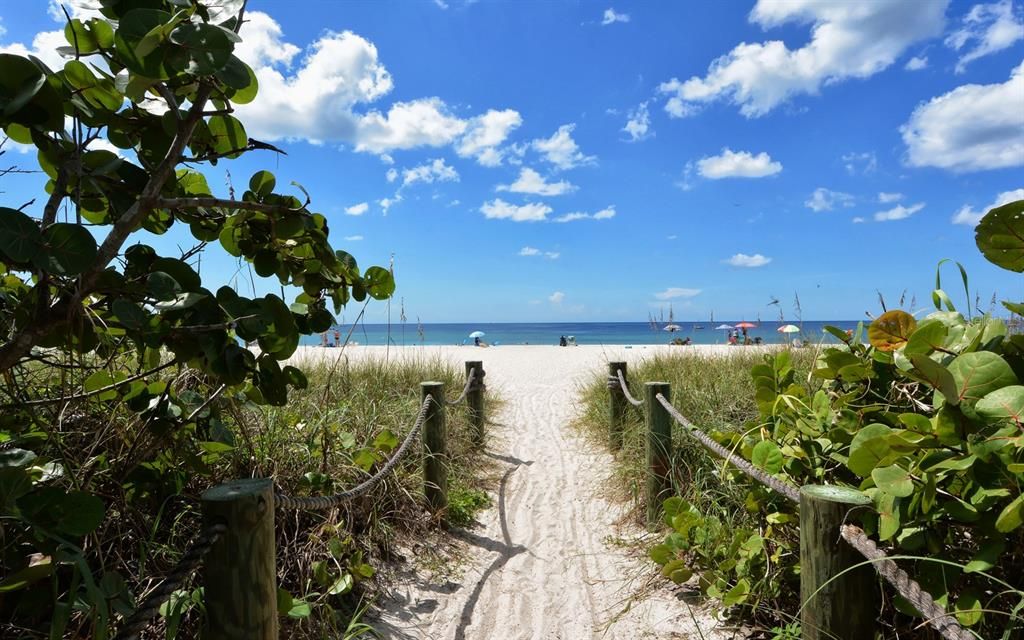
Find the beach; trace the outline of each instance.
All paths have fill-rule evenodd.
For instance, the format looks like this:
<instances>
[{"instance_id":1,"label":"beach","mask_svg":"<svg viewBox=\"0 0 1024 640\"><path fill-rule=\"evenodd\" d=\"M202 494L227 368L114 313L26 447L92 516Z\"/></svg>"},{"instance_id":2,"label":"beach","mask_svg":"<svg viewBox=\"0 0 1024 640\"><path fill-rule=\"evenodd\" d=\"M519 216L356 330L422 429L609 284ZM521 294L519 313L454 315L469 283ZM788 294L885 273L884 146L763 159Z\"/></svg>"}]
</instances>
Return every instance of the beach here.
<instances>
[{"instance_id":1,"label":"beach","mask_svg":"<svg viewBox=\"0 0 1024 640\"><path fill-rule=\"evenodd\" d=\"M706 605L684 601L665 579L650 580L657 567L642 555L630 551L630 543L642 539L651 544L662 537L623 521L628 505L613 497L611 482L613 457L603 446L583 440L572 425L579 409L576 390L607 369L607 361L635 362L659 354L695 354L724 357L750 348L704 345L683 347L622 345L609 347L505 346L486 348L467 346L301 348L292 360L348 358L352 362L364 359L440 358L460 367L464 361L483 360L488 388L504 402L489 431L488 454L494 461L501 481L492 496L494 505L480 516L480 525L455 536L470 548L460 579L433 582L422 574L411 574L394 586L392 598L384 603L378 629L388 638L522 639L543 638L566 640L614 639L727 638L733 635L719 627ZM456 396L461 389L449 389L448 396Z\"/></svg>"}]
</instances>

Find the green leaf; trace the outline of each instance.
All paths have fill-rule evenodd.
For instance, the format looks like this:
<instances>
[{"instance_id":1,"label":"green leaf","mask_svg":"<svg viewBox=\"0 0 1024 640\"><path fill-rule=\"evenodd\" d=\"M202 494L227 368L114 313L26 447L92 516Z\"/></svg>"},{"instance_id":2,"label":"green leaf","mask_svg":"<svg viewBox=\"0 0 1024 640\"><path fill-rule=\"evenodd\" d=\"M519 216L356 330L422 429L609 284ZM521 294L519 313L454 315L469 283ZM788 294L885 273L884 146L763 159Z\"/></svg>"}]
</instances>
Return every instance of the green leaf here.
<instances>
[{"instance_id":1,"label":"green leaf","mask_svg":"<svg viewBox=\"0 0 1024 640\"><path fill-rule=\"evenodd\" d=\"M658 565L665 565L676 556L674 552L668 545L655 545L648 553L649 557Z\"/></svg>"},{"instance_id":2,"label":"green leaf","mask_svg":"<svg viewBox=\"0 0 1024 640\"><path fill-rule=\"evenodd\" d=\"M983 616L983 607L980 601L979 595L975 589L968 587L963 590L957 599L955 607L956 616L959 622L965 626L972 626L980 622Z\"/></svg>"},{"instance_id":3,"label":"green leaf","mask_svg":"<svg viewBox=\"0 0 1024 640\"><path fill-rule=\"evenodd\" d=\"M195 75L211 75L223 68L228 62L232 55L234 44L231 38L224 29L210 24L189 22L182 24L172 31L169 37L170 41L186 49L192 64L188 71Z\"/></svg>"},{"instance_id":4,"label":"green leaf","mask_svg":"<svg viewBox=\"0 0 1024 640\"><path fill-rule=\"evenodd\" d=\"M41 561L31 565L13 573L8 574L0 583L0 593L15 591L26 588L35 582L50 576L53 572L53 565L50 556L44 556Z\"/></svg>"},{"instance_id":5,"label":"green leaf","mask_svg":"<svg viewBox=\"0 0 1024 640\"><path fill-rule=\"evenodd\" d=\"M74 18L65 25L64 32L65 38L70 45L76 48L77 52L81 54L87 54L96 51L99 47L96 40L80 19Z\"/></svg>"},{"instance_id":6,"label":"green leaf","mask_svg":"<svg viewBox=\"0 0 1024 640\"><path fill-rule=\"evenodd\" d=\"M96 529L102 521L105 514L104 503L97 496L81 491L66 492L58 487L45 487L24 496L18 500L18 505L24 517L33 524L47 530L73 536L84 536Z\"/></svg>"},{"instance_id":7,"label":"green leaf","mask_svg":"<svg viewBox=\"0 0 1024 640\"><path fill-rule=\"evenodd\" d=\"M64 275L79 275L93 265L97 255L97 247L96 240L88 230L80 225L68 223L55 223L46 228L43 233L46 255L49 259L48 263L51 271Z\"/></svg>"},{"instance_id":8,"label":"green leaf","mask_svg":"<svg viewBox=\"0 0 1024 640\"><path fill-rule=\"evenodd\" d=\"M287 613L288 617L298 619L309 617L311 614L311 606L307 601L300 599L295 599L292 606Z\"/></svg>"},{"instance_id":9,"label":"green leaf","mask_svg":"<svg viewBox=\"0 0 1024 640\"><path fill-rule=\"evenodd\" d=\"M1005 549L1005 540L997 538L993 538L983 542L977 552L969 563L964 568L964 573L984 572L989 570L996 566L999 557Z\"/></svg>"},{"instance_id":10,"label":"green leaf","mask_svg":"<svg viewBox=\"0 0 1024 640\"><path fill-rule=\"evenodd\" d=\"M20 211L0 206L0 253L9 260L16 263L24 263L29 261L41 251L42 247L43 237L36 222Z\"/></svg>"},{"instance_id":11,"label":"green leaf","mask_svg":"<svg viewBox=\"0 0 1024 640\"><path fill-rule=\"evenodd\" d=\"M891 352L907 343L910 337L916 329L917 323L913 316L901 310L895 310L884 313L873 321L868 329L868 340L876 349L886 352Z\"/></svg>"},{"instance_id":12,"label":"green leaf","mask_svg":"<svg viewBox=\"0 0 1024 640\"><path fill-rule=\"evenodd\" d=\"M853 472L862 477L868 477L883 458L890 454L891 450L888 438L892 430L888 426L881 424L871 424L859 430L852 440L850 447L850 453L847 465Z\"/></svg>"},{"instance_id":13,"label":"green leaf","mask_svg":"<svg viewBox=\"0 0 1024 640\"><path fill-rule=\"evenodd\" d=\"M386 451L390 451L397 447L399 442L398 437L389 430L385 429L376 436L373 443L375 448Z\"/></svg>"},{"instance_id":14,"label":"green leaf","mask_svg":"<svg viewBox=\"0 0 1024 640\"><path fill-rule=\"evenodd\" d=\"M1001 511L997 518L995 526L998 531L1002 533L1008 533L1020 527L1024 518L1024 494L1021 494Z\"/></svg>"},{"instance_id":15,"label":"green leaf","mask_svg":"<svg viewBox=\"0 0 1024 640\"><path fill-rule=\"evenodd\" d=\"M249 185L251 191L262 197L264 197L272 193L276 185L276 180L273 174L268 171L262 170L257 172L250 178Z\"/></svg>"},{"instance_id":16,"label":"green leaf","mask_svg":"<svg viewBox=\"0 0 1024 640\"><path fill-rule=\"evenodd\" d=\"M928 319L918 325L904 348L904 353L909 356L916 353L927 355L944 345L949 330L946 324L937 319Z\"/></svg>"},{"instance_id":17,"label":"green leaf","mask_svg":"<svg viewBox=\"0 0 1024 640\"><path fill-rule=\"evenodd\" d=\"M0 103L3 107L1 119L5 125L12 123L29 128L36 128L48 131L64 131L64 103L59 92L48 82L38 66L24 57L4 53L0 53L0 96L4 97Z\"/></svg>"},{"instance_id":18,"label":"green leaf","mask_svg":"<svg viewBox=\"0 0 1024 640\"><path fill-rule=\"evenodd\" d=\"M241 122L232 116L228 115L210 117L208 124L209 132L212 138L212 147L215 152L227 158L238 158L241 154L240 150L247 146L248 139L245 129Z\"/></svg>"},{"instance_id":19,"label":"green leaf","mask_svg":"<svg viewBox=\"0 0 1024 640\"><path fill-rule=\"evenodd\" d=\"M998 266L1019 273L1024 272L1024 200L1019 200L990 210L981 220L976 229L976 244L986 258Z\"/></svg>"},{"instance_id":20,"label":"green leaf","mask_svg":"<svg viewBox=\"0 0 1024 640\"><path fill-rule=\"evenodd\" d=\"M1019 425L1024 423L1024 386L1018 385L1011 385L996 390L984 396L975 406L975 412L984 419L993 421L1000 420L1012 420Z\"/></svg>"},{"instance_id":21,"label":"green leaf","mask_svg":"<svg viewBox=\"0 0 1024 640\"><path fill-rule=\"evenodd\" d=\"M882 540L887 540L893 537L899 530L901 524L900 519L900 515L897 503L898 498L890 494L881 493L877 508L879 515L879 538Z\"/></svg>"},{"instance_id":22,"label":"green leaf","mask_svg":"<svg viewBox=\"0 0 1024 640\"><path fill-rule=\"evenodd\" d=\"M751 461L755 466L765 470L772 474L780 473L783 465L783 456L781 451L775 443L767 440L763 440L754 446L751 457Z\"/></svg>"},{"instance_id":23,"label":"green leaf","mask_svg":"<svg viewBox=\"0 0 1024 640\"><path fill-rule=\"evenodd\" d=\"M961 408L968 417L972 419L973 406L986 395L1000 388L1016 384L1017 379L1008 363L1000 356L991 352L984 351L965 353L957 357L949 364L948 368L956 383L957 393L961 403Z\"/></svg>"},{"instance_id":24,"label":"green leaf","mask_svg":"<svg viewBox=\"0 0 1024 640\"><path fill-rule=\"evenodd\" d=\"M723 596L722 601L725 606L732 606L744 602L747 598L750 592L750 587L749 582L745 579L740 579L734 587L733 587Z\"/></svg>"},{"instance_id":25,"label":"green leaf","mask_svg":"<svg viewBox=\"0 0 1024 640\"><path fill-rule=\"evenodd\" d=\"M923 353L914 353L910 355L910 359L920 376L931 386L942 394L946 401L953 405L959 404L960 400L955 379L949 370Z\"/></svg>"},{"instance_id":26,"label":"green leaf","mask_svg":"<svg viewBox=\"0 0 1024 640\"><path fill-rule=\"evenodd\" d=\"M872 478L878 488L887 493L897 497L908 497L914 492L914 485L909 473L904 468L894 465L873 469L871 473Z\"/></svg>"},{"instance_id":27,"label":"green leaf","mask_svg":"<svg viewBox=\"0 0 1024 640\"><path fill-rule=\"evenodd\" d=\"M18 448L8 448L10 449L0 450L0 469L9 468L23 468L28 466L38 457L35 453L31 451Z\"/></svg>"},{"instance_id":28,"label":"green leaf","mask_svg":"<svg viewBox=\"0 0 1024 640\"><path fill-rule=\"evenodd\" d=\"M686 566L684 560L673 560L665 564L661 571L662 575L670 579L674 584L682 584L689 580L693 575L693 571Z\"/></svg>"},{"instance_id":29,"label":"green leaf","mask_svg":"<svg viewBox=\"0 0 1024 640\"><path fill-rule=\"evenodd\" d=\"M341 576L334 581L327 591L328 595L339 595L347 593L353 588L354 584L353 576L348 572L344 572Z\"/></svg>"},{"instance_id":30,"label":"green leaf","mask_svg":"<svg viewBox=\"0 0 1024 640\"><path fill-rule=\"evenodd\" d=\"M395 292L395 284L394 279L390 271L381 267L371 267L366 270L364 277L365 287L370 296L377 300L387 299Z\"/></svg>"}]
</instances>

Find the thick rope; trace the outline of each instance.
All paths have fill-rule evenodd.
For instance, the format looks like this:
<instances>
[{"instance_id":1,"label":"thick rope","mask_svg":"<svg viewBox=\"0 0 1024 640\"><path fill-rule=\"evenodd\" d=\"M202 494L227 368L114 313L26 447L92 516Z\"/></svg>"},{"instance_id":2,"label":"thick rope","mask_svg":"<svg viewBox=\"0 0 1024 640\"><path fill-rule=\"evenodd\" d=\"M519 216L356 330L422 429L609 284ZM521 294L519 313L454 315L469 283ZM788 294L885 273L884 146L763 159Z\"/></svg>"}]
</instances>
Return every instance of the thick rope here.
<instances>
[{"instance_id":1,"label":"thick rope","mask_svg":"<svg viewBox=\"0 0 1024 640\"><path fill-rule=\"evenodd\" d=\"M932 596L926 591L892 560L857 526L846 524L841 527L841 534L844 540L871 562L877 573L887 581L898 593L918 610L929 625L938 631L941 636L947 640L976 640L974 635L963 629L953 616L949 614L935 602Z\"/></svg>"},{"instance_id":2,"label":"thick rope","mask_svg":"<svg viewBox=\"0 0 1024 640\"><path fill-rule=\"evenodd\" d=\"M634 406L642 406L644 402L633 397L629 390L621 369L616 369L616 376L609 376L608 385L609 389L617 389L621 391L626 400Z\"/></svg>"},{"instance_id":3,"label":"thick rope","mask_svg":"<svg viewBox=\"0 0 1024 640\"><path fill-rule=\"evenodd\" d=\"M455 405L461 403L466 397L469 392L479 390L474 384L476 377L476 368L471 368L464 387L460 395L456 399L450 400L446 400L446 404L451 405Z\"/></svg>"},{"instance_id":4,"label":"thick rope","mask_svg":"<svg viewBox=\"0 0 1024 640\"><path fill-rule=\"evenodd\" d=\"M280 493L275 493L275 506L286 509L325 510L338 506L343 503L364 495L370 491L394 469L397 464L410 449L412 442L416 440L424 423L430 404L435 401L431 395L427 395L424 399L413 427L393 456L387 461L375 475L348 491L328 496L317 496L301 497L291 496Z\"/></svg>"},{"instance_id":5,"label":"thick rope","mask_svg":"<svg viewBox=\"0 0 1024 640\"><path fill-rule=\"evenodd\" d=\"M685 427L686 432L706 448L737 468L756 481L766 486L795 503L799 503L800 499L798 488L773 476L766 473L741 457L737 456L702 432L678 411L662 394L658 393L655 398L681 426Z\"/></svg>"},{"instance_id":6,"label":"thick rope","mask_svg":"<svg viewBox=\"0 0 1024 640\"><path fill-rule=\"evenodd\" d=\"M215 543L227 530L226 524L219 523L208 527L198 536L176 566L159 586L155 588L131 615L113 640L136 640L158 615L160 607L168 600L173 593L181 589L186 580L197 570L206 555Z\"/></svg>"}]
</instances>

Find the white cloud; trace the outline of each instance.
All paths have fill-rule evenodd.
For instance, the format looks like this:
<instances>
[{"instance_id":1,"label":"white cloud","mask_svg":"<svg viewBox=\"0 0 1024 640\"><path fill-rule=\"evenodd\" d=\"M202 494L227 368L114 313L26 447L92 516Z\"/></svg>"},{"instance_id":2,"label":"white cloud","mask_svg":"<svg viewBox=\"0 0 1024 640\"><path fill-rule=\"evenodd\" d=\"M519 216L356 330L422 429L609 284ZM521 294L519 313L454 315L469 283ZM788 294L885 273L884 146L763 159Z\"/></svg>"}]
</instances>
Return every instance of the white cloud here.
<instances>
[{"instance_id":1,"label":"white cloud","mask_svg":"<svg viewBox=\"0 0 1024 640\"><path fill-rule=\"evenodd\" d=\"M562 181L550 183L536 171L527 167L523 167L516 181L509 185L497 185L496 190L500 192L504 191L545 196L557 196L575 191L576 187L567 181Z\"/></svg>"},{"instance_id":2,"label":"white cloud","mask_svg":"<svg viewBox=\"0 0 1024 640\"><path fill-rule=\"evenodd\" d=\"M853 152L842 154L841 159L847 172L851 175L862 174L867 175L875 172L878 166L876 154L873 152L863 152L861 153Z\"/></svg>"},{"instance_id":3,"label":"white cloud","mask_svg":"<svg viewBox=\"0 0 1024 640\"><path fill-rule=\"evenodd\" d=\"M403 179L401 187L404 188L419 182L430 184L436 182L455 182L459 181L459 175L455 169L445 163L444 159L439 158L429 161L424 164L416 166L410 169L404 169L401 171Z\"/></svg>"},{"instance_id":4,"label":"white cloud","mask_svg":"<svg viewBox=\"0 0 1024 640\"><path fill-rule=\"evenodd\" d=\"M855 198L850 194L842 192L833 191L823 187L820 187L815 190L807 201L804 202L805 206L816 212L829 211L833 210L836 206L849 207L854 205Z\"/></svg>"},{"instance_id":5,"label":"white cloud","mask_svg":"<svg viewBox=\"0 0 1024 640\"><path fill-rule=\"evenodd\" d=\"M622 130L630 136L629 142L635 142L643 140L653 136L654 132L650 130L650 118L648 106L648 102L643 102L630 112L626 124Z\"/></svg>"},{"instance_id":6,"label":"white cloud","mask_svg":"<svg viewBox=\"0 0 1024 640\"><path fill-rule=\"evenodd\" d=\"M441 9L446 11L449 7L449 5L443 0L433 0L435 5Z\"/></svg>"},{"instance_id":7,"label":"white cloud","mask_svg":"<svg viewBox=\"0 0 1024 640\"><path fill-rule=\"evenodd\" d=\"M901 201L904 197L904 194L896 192L880 192L878 195L878 201L884 204Z\"/></svg>"},{"instance_id":8,"label":"white cloud","mask_svg":"<svg viewBox=\"0 0 1024 640\"><path fill-rule=\"evenodd\" d=\"M603 12L602 26L607 26L617 22L623 23L627 23L631 20L629 14L618 13L612 8L608 8Z\"/></svg>"},{"instance_id":9,"label":"white cloud","mask_svg":"<svg viewBox=\"0 0 1024 640\"><path fill-rule=\"evenodd\" d=\"M0 53L6 53L23 56L33 55L39 58L53 71L62 70L67 60L56 51L57 47L66 47L68 43L64 36L63 31L44 31L36 34L33 39L30 47L20 43L14 43L7 45L0 45Z\"/></svg>"},{"instance_id":10,"label":"white cloud","mask_svg":"<svg viewBox=\"0 0 1024 640\"><path fill-rule=\"evenodd\" d=\"M610 219L616 216L615 205L607 207L592 214L581 212L576 212L565 214L555 219L554 222L563 223L586 219L601 220Z\"/></svg>"},{"instance_id":11,"label":"white cloud","mask_svg":"<svg viewBox=\"0 0 1024 640\"><path fill-rule=\"evenodd\" d=\"M961 28L951 33L944 41L947 46L959 52L969 46L968 50L960 57L956 66L956 73L963 73L970 62L985 56L1008 48L1019 40L1024 39L1024 19L1014 15L1013 3L1009 0L1001 0L995 3L974 5L970 11L963 17Z\"/></svg>"},{"instance_id":12,"label":"white cloud","mask_svg":"<svg viewBox=\"0 0 1024 640\"><path fill-rule=\"evenodd\" d=\"M859 224L864 223L866 222L865 218L858 216L851 219L854 224Z\"/></svg>"},{"instance_id":13,"label":"white cloud","mask_svg":"<svg viewBox=\"0 0 1024 640\"><path fill-rule=\"evenodd\" d=\"M656 299L664 301L681 298L691 298L698 295L703 291L700 289L692 288L670 287L665 290L654 294Z\"/></svg>"},{"instance_id":14,"label":"white cloud","mask_svg":"<svg viewBox=\"0 0 1024 640\"><path fill-rule=\"evenodd\" d=\"M925 69L928 65L928 60L927 56L916 56L909 59L903 68L910 71L915 71Z\"/></svg>"},{"instance_id":15,"label":"white cloud","mask_svg":"<svg viewBox=\"0 0 1024 640\"><path fill-rule=\"evenodd\" d=\"M705 157L696 162L700 175L709 179L719 179L733 177L756 178L764 177L776 174L782 171L782 164L772 160L767 152L761 152L755 156L746 151L734 152L728 148L724 148L721 154L717 156Z\"/></svg>"},{"instance_id":16,"label":"white cloud","mask_svg":"<svg viewBox=\"0 0 1024 640\"><path fill-rule=\"evenodd\" d=\"M547 259L554 260L559 258L560 256L560 252L545 251L544 254Z\"/></svg>"},{"instance_id":17,"label":"white cloud","mask_svg":"<svg viewBox=\"0 0 1024 640\"><path fill-rule=\"evenodd\" d=\"M888 210L876 212L873 216L874 220L881 222L899 220L907 218L924 208L925 203L919 203L908 207L900 205Z\"/></svg>"},{"instance_id":18,"label":"white cloud","mask_svg":"<svg viewBox=\"0 0 1024 640\"><path fill-rule=\"evenodd\" d=\"M241 32L243 42L236 53L253 67L260 84L260 93L254 102L237 108L250 134L261 140L300 139L313 143L340 142L351 144L356 150L385 155L391 151L425 146L438 147L452 144L460 155L476 157L481 163L500 163L496 148L487 146L486 141L500 136L501 124L520 118L516 112L491 110L480 116L463 118L453 114L440 97L422 97L394 103L387 107L361 111L392 91L394 83L374 44L365 38L350 31L325 33L304 50L284 40L280 25L266 13L252 11L246 13L246 23Z\"/></svg>"},{"instance_id":19,"label":"white cloud","mask_svg":"<svg viewBox=\"0 0 1024 640\"><path fill-rule=\"evenodd\" d=\"M811 41L799 48L790 50L782 40L741 44L712 62L705 77L694 76L684 82L674 78L658 87L660 92L670 97L664 109L674 117L690 116L701 104L727 98L747 117L759 117L798 94L816 95L824 86L852 78L865 78L888 68L911 44L941 34L948 0L909 3L905 0L872 0L868 2L839 2L808 0L779 1L759 0L749 15L750 21L766 29L793 23L811 25Z\"/></svg>"},{"instance_id":20,"label":"white cloud","mask_svg":"<svg viewBox=\"0 0 1024 640\"><path fill-rule=\"evenodd\" d=\"M671 235L666 236L667 241L668 240L675 240L679 237L676 234L673 234Z\"/></svg>"},{"instance_id":21,"label":"white cloud","mask_svg":"<svg viewBox=\"0 0 1024 640\"><path fill-rule=\"evenodd\" d=\"M990 210L1009 203L1020 200L1024 200L1024 188L1020 188L1013 190L999 193L994 202L979 211L975 211L970 205L964 205L952 218L952 223L965 225L976 226L984 215Z\"/></svg>"},{"instance_id":22,"label":"white cloud","mask_svg":"<svg viewBox=\"0 0 1024 640\"><path fill-rule=\"evenodd\" d=\"M483 115L470 120L466 132L456 145L456 151L460 157L474 157L482 166L499 166L502 162L504 152L498 148L507 138L511 131L519 127L522 123L522 116L515 110L507 109L502 111L490 110Z\"/></svg>"},{"instance_id":23,"label":"white cloud","mask_svg":"<svg viewBox=\"0 0 1024 640\"><path fill-rule=\"evenodd\" d=\"M398 175L398 171L394 167L389 168L385 175L388 182L393 183L397 179Z\"/></svg>"},{"instance_id":24,"label":"white cloud","mask_svg":"<svg viewBox=\"0 0 1024 640\"><path fill-rule=\"evenodd\" d=\"M556 291L548 297L548 300L554 304L560 304L564 301L565 297L564 293L560 291Z\"/></svg>"},{"instance_id":25,"label":"white cloud","mask_svg":"<svg viewBox=\"0 0 1024 640\"><path fill-rule=\"evenodd\" d=\"M545 221L552 208L542 203L530 203L520 206L511 204L497 198L492 201L486 202L479 208L487 219L507 219L517 222L532 222Z\"/></svg>"},{"instance_id":26,"label":"white cloud","mask_svg":"<svg viewBox=\"0 0 1024 640\"><path fill-rule=\"evenodd\" d=\"M572 139L571 134L575 128L575 124L561 125L550 138L533 140L531 146L543 156L546 161L563 170L571 169L579 166L593 164L597 159L593 156L587 156L581 152L576 142Z\"/></svg>"},{"instance_id":27,"label":"white cloud","mask_svg":"<svg viewBox=\"0 0 1024 640\"><path fill-rule=\"evenodd\" d=\"M518 255L523 256L535 256L541 253L539 249L529 246L525 246L519 251Z\"/></svg>"},{"instance_id":28,"label":"white cloud","mask_svg":"<svg viewBox=\"0 0 1024 640\"><path fill-rule=\"evenodd\" d=\"M346 241L361 241L365 238L361 235L351 235L353 236L348 236L344 237L345 242Z\"/></svg>"},{"instance_id":29,"label":"white cloud","mask_svg":"<svg viewBox=\"0 0 1024 640\"><path fill-rule=\"evenodd\" d=\"M403 197L398 192L391 198L386 197L377 201L378 204L381 208L384 215L388 214L390 208L399 202L403 201Z\"/></svg>"},{"instance_id":30,"label":"white cloud","mask_svg":"<svg viewBox=\"0 0 1024 640\"><path fill-rule=\"evenodd\" d=\"M356 216L362 215L367 212L369 206L367 202L362 202L345 208L345 213L349 215Z\"/></svg>"},{"instance_id":31,"label":"white cloud","mask_svg":"<svg viewBox=\"0 0 1024 640\"><path fill-rule=\"evenodd\" d=\"M967 84L919 105L900 129L904 141L907 146L907 164L917 167L928 166L943 168L959 173L1024 165L1024 110L1021 106L1024 93L1024 61L1012 71L1006 83L985 85Z\"/></svg>"},{"instance_id":32,"label":"white cloud","mask_svg":"<svg viewBox=\"0 0 1024 640\"><path fill-rule=\"evenodd\" d=\"M764 256L760 254L749 255L741 253L737 253L725 261L726 263L736 267L755 268L765 266L771 262L772 258Z\"/></svg>"}]
</instances>

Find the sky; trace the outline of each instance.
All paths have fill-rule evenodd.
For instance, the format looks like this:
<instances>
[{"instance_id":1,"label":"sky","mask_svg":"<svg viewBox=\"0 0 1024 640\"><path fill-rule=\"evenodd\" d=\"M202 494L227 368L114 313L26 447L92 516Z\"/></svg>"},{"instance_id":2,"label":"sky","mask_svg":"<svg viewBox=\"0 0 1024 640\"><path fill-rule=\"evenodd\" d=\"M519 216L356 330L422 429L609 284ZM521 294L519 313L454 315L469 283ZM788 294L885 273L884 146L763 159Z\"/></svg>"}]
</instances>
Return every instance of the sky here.
<instances>
[{"instance_id":1,"label":"sky","mask_svg":"<svg viewBox=\"0 0 1024 640\"><path fill-rule=\"evenodd\" d=\"M410 322L642 321L672 307L678 320L793 318L798 295L803 320L856 319L880 312L879 293L888 305L927 310L939 260L959 260L969 272L972 298L1023 299L1022 277L988 264L974 245L974 224L988 208L1024 197L1024 3L1005 0L988 3L931 0L700 2L598 2L482 0L316 1L250 0L238 54L258 72L260 96L237 111L250 136L280 146L288 155L253 153L206 170L210 185L223 194L261 168L276 173L279 185L299 181L313 196L312 209L328 216L333 245L354 254L362 267L393 264L398 288L391 305L375 302L365 312L367 321L398 320L401 307ZM37 54L58 68L63 16L51 1L0 2L0 51ZM281 290L276 280L251 283L234 258L212 246L201 259L204 284L213 289L226 283L261 293ZM0 184L0 203L16 207L42 191L37 176L6 176ZM143 240L170 256L193 243L185 228L174 228L165 236ZM967 304L957 272L946 265L943 286L962 307ZM32 165L34 157L9 144L1 164ZM351 303L344 318L352 321L360 307Z\"/></svg>"}]
</instances>

